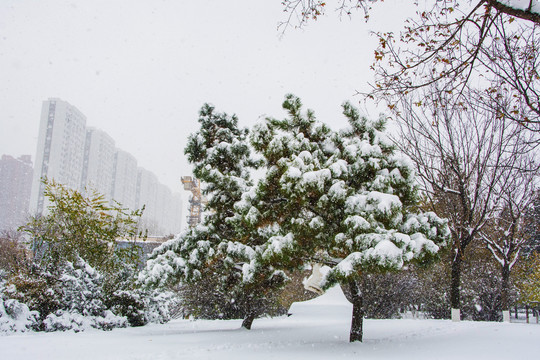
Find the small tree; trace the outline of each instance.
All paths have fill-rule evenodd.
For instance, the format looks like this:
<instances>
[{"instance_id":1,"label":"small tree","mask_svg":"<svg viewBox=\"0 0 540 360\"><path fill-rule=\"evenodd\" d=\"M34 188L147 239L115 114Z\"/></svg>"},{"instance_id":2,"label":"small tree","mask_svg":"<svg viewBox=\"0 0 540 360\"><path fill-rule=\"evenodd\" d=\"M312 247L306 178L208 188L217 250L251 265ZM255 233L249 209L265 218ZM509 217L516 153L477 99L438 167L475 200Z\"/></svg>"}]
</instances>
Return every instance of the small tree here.
<instances>
[{"instance_id":1,"label":"small tree","mask_svg":"<svg viewBox=\"0 0 540 360\"><path fill-rule=\"evenodd\" d=\"M35 261L40 264L46 266L57 267L67 261L74 263L81 258L95 268L113 275L123 264L128 263L135 265L139 259L139 252L137 247L117 248L116 239L129 239L133 240L137 237L145 239L146 235L138 232L137 228L138 221L142 214L143 209L132 211L123 208L117 202L110 206L103 196L94 191L89 191L86 197L79 192L53 181L45 180L45 194L50 200L48 211L45 215L33 217L28 224L24 225L19 229L28 234Z\"/></svg>"},{"instance_id":2,"label":"small tree","mask_svg":"<svg viewBox=\"0 0 540 360\"><path fill-rule=\"evenodd\" d=\"M501 276L501 304L503 312L503 319L510 322L510 316L509 312L510 304L510 274L514 266L519 259L524 248L530 236L527 232L525 218L529 209L533 204L535 196L535 189L534 185L536 172L534 162L531 161L531 165L512 172L513 175L500 191L501 191L503 198L502 206L496 218L492 219L486 228L481 234L484 241L494 258L500 266Z\"/></svg>"},{"instance_id":3,"label":"small tree","mask_svg":"<svg viewBox=\"0 0 540 360\"><path fill-rule=\"evenodd\" d=\"M268 170L253 190L245 194L237 207L242 216L243 228L262 245L252 249L256 254L243 274L247 282L262 268L294 269L309 263L321 263L330 267L322 284L325 289L337 283L348 288L353 304L353 313L350 341L362 341L362 304L361 279L366 273L390 270L398 270L411 261L425 263L436 256L440 246L444 245L449 232L445 222L432 213L419 213L416 206L418 199L413 170L409 160L396 152L394 147L384 134L384 120L372 121L361 117L356 109L349 104L344 104L344 113L351 126L337 134L315 119L313 112L302 113L300 99L288 94L283 105L289 116L283 120L268 119L256 126L252 134L252 145L265 159Z\"/></svg>"}]
</instances>

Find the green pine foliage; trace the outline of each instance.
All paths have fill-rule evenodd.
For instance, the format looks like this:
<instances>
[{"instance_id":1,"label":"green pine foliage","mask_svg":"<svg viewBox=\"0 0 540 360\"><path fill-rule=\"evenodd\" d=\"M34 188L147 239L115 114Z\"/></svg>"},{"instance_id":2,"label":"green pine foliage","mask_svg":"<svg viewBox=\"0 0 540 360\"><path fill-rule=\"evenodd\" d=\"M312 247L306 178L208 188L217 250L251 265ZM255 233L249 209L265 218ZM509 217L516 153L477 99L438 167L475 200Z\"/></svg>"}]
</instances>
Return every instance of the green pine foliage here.
<instances>
[{"instance_id":1,"label":"green pine foliage","mask_svg":"<svg viewBox=\"0 0 540 360\"><path fill-rule=\"evenodd\" d=\"M298 268L306 262L319 262L330 266L324 285L327 289L337 282L344 283L360 277L365 271L398 270L411 261L423 263L435 257L440 247L445 244L449 232L445 222L432 213L419 213L417 206L418 198L413 169L408 159L397 153L384 133L384 120L371 121L361 117L355 108L348 103L342 106L351 126L339 132L333 132L324 124L316 120L311 110L303 114L300 99L289 94L283 105L289 116L284 120L268 119L255 127L251 138L254 147L266 160L268 171L253 191L246 194L237 206L245 227L258 234L261 244L257 250L260 254L259 260L265 264L283 268Z\"/></svg>"},{"instance_id":2,"label":"green pine foliage","mask_svg":"<svg viewBox=\"0 0 540 360\"><path fill-rule=\"evenodd\" d=\"M189 162L193 164L193 174L205 184L204 192L208 197L207 207L210 211L206 215L207 219L206 224L210 224L217 234L225 238L233 235L231 227L226 223L226 219L233 215L233 209L231 205L240 199L242 193L250 187L250 170L256 167L256 162L250 158L250 150L246 140L248 130L239 128L237 117L215 112L214 107L206 103L200 110L199 122L201 126L199 131L189 136L188 143L185 150Z\"/></svg>"},{"instance_id":3,"label":"green pine foliage","mask_svg":"<svg viewBox=\"0 0 540 360\"><path fill-rule=\"evenodd\" d=\"M300 269L307 263L321 263L327 266L321 287L328 288L337 283L347 284L353 296L353 325L351 331L351 341L362 340L362 324L361 279L367 273L401 269L409 262L426 264L437 256L440 247L445 245L449 234L448 224L434 213L421 213L417 207L418 197L411 161L398 153L384 132L385 119L374 121L361 117L356 109L348 103L344 104L343 111L349 122L349 127L336 133L316 119L312 111L302 112L301 99L287 94L283 107L289 115L284 121L269 118L255 127L251 135L252 146L264 157L267 168L265 176L236 204L238 229L254 240L252 260L244 269L244 282L249 283L267 269Z\"/></svg>"},{"instance_id":4,"label":"green pine foliage","mask_svg":"<svg viewBox=\"0 0 540 360\"><path fill-rule=\"evenodd\" d=\"M321 263L327 266L322 286L327 289L334 284L353 284L351 290L358 298L357 286L365 273L402 269L408 263L426 264L437 256L438 249L445 244L449 233L446 222L432 213L422 213L417 206L419 197L410 160L398 153L384 132L385 120L371 121L362 117L351 104L342 106L350 124L347 129L336 132L317 120L312 111L303 112L301 100L288 94L283 105L289 116L282 120L268 118L254 127L249 139L254 150L262 157L265 174L255 185L251 186L248 173L255 164L250 157L246 131L237 129L237 118L215 113L210 105L203 106L200 115L201 130L190 136L186 152L194 167L194 173L206 186L205 193L209 198L206 216L202 225L190 230L159 248L149 262L141 281L150 284L165 285L179 282L218 284L211 286L214 294L223 294L222 289L229 289L233 296L215 296L223 301L222 310L234 302L248 304L245 315L261 314L260 310L252 310L272 298L272 290L280 287L286 278L285 271L301 270L308 263Z\"/></svg>"},{"instance_id":5,"label":"green pine foliage","mask_svg":"<svg viewBox=\"0 0 540 360\"><path fill-rule=\"evenodd\" d=\"M153 255L140 279L144 284L158 286L171 286L180 283L182 287L185 315L207 318L235 318L261 315L272 311L276 303L272 291L272 285L277 284L276 277L270 279L263 277L249 284L242 283L242 270L246 262L250 262L254 252L249 245L252 239L248 236L243 237L233 220L235 213L234 205L251 186L250 172L261 164L251 157L249 145L247 141L248 130L239 128L237 117L216 112L213 106L206 104L201 108L199 118L200 130L189 137L185 152L194 167L193 173L204 185L203 193L208 199L203 223L183 233L154 251Z\"/></svg>"}]
</instances>

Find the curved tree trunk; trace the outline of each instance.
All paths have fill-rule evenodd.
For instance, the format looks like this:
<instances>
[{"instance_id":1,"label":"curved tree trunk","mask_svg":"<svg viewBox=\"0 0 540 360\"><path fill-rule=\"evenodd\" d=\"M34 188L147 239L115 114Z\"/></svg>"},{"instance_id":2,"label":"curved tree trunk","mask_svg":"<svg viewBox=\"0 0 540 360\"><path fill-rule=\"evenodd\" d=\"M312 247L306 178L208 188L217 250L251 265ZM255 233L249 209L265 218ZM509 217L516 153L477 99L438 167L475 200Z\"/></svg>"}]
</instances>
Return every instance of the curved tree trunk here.
<instances>
[{"instance_id":1,"label":"curved tree trunk","mask_svg":"<svg viewBox=\"0 0 540 360\"><path fill-rule=\"evenodd\" d=\"M256 316L254 313L250 312L244 319L242 323L242 327L248 329L246 330L250 330L253 322Z\"/></svg>"},{"instance_id":2,"label":"curved tree trunk","mask_svg":"<svg viewBox=\"0 0 540 360\"><path fill-rule=\"evenodd\" d=\"M363 334L363 318L364 314L363 303L363 299L360 286L357 281L354 280L349 282L349 288L351 296L353 307L351 327L350 334L350 342L358 341L362 342Z\"/></svg>"}]
</instances>

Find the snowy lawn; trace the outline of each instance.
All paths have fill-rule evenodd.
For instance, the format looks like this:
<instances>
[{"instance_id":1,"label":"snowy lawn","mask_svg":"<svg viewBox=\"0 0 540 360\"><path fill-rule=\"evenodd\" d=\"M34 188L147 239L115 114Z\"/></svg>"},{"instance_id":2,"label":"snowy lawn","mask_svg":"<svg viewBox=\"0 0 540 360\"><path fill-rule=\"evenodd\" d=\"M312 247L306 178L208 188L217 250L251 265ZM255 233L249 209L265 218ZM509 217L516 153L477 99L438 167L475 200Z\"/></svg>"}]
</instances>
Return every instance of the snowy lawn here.
<instances>
[{"instance_id":1,"label":"snowy lawn","mask_svg":"<svg viewBox=\"0 0 540 360\"><path fill-rule=\"evenodd\" d=\"M354 359L509 359L534 359L539 357L538 344L540 337L540 326L533 324L513 324L474 322L453 323L445 320L364 320L364 343L348 343L351 309L339 288L333 288L321 297L304 303L295 303L291 308L292 316L270 319L256 319L251 331L240 329L241 321L202 321L176 320L163 325L153 325L137 328L116 329L108 332L91 330L81 333L32 333L0 336L0 359L34 360L41 359L207 359Z\"/></svg>"}]
</instances>

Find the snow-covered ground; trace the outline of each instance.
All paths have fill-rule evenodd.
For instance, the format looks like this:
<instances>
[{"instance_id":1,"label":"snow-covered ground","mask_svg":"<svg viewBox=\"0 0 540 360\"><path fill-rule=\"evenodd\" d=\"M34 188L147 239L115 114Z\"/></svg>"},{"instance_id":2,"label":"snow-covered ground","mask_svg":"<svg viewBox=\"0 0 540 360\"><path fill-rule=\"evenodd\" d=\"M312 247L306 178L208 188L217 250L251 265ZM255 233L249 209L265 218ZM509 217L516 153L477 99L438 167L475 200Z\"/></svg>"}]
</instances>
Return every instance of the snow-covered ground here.
<instances>
[{"instance_id":1,"label":"snow-covered ground","mask_svg":"<svg viewBox=\"0 0 540 360\"><path fill-rule=\"evenodd\" d=\"M137 328L116 329L108 332L92 330L81 333L31 333L0 336L0 359L34 360L43 359L61 360L66 359L150 359L154 360L169 359L249 359L253 360L272 359L407 359L535 359L540 358L540 326L533 324L513 324L474 322L453 323L445 320L364 320L364 343L348 343L348 333L350 324L351 306L345 299L340 289L335 287L319 298L303 303L293 304L290 311L293 316L270 319L256 319L251 331L240 329L241 321L202 321L176 320L163 325L153 325Z\"/></svg>"}]
</instances>

